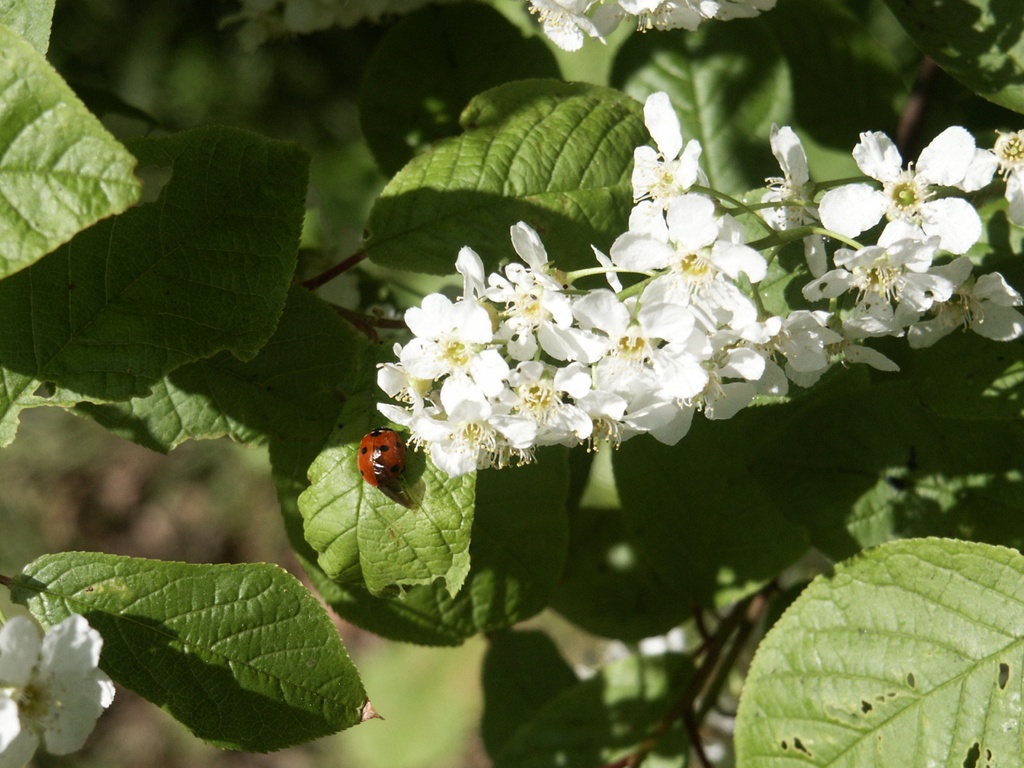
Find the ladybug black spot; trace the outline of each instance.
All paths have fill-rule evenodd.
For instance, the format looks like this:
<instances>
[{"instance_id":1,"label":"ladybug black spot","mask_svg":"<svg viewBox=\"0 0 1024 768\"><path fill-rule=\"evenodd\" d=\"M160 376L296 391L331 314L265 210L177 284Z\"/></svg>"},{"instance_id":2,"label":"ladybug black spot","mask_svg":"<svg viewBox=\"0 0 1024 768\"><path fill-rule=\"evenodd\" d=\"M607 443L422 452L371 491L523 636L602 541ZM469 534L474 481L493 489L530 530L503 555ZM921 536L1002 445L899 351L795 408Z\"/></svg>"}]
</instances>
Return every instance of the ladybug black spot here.
<instances>
[{"instance_id":1,"label":"ladybug black spot","mask_svg":"<svg viewBox=\"0 0 1024 768\"><path fill-rule=\"evenodd\" d=\"M390 451L390 446L386 445L381 445L378 449L381 454L385 453Z\"/></svg>"},{"instance_id":2,"label":"ladybug black spot","mask_svg":"<svg viewBox=\"0 0 1024 768\"><path fill-rule=\"evenodd\" d=\"M360 449L360 453L362 454L366 454L368 452L368 448L364 446Z\"/></svg>"},{"instance_id":3,"label":"ladybug black spot","mask_svg":"<svg viewBox=\"0 0 1024 768\"><path fill-rule=\"evenodd\" d=\"M403 471L403 467L399 464L395 464L390 467L391 474L399 475Z\"/></svg>"}]
</instances>

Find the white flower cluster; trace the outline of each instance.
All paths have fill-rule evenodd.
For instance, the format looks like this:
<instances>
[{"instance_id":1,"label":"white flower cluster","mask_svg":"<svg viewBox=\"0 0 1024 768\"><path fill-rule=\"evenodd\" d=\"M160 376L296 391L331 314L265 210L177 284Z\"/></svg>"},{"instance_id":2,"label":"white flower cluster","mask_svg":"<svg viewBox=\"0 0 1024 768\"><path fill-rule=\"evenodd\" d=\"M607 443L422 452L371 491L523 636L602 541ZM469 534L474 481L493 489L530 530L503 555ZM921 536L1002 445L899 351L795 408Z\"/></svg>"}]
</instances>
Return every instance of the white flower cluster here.
<instances>
[{"instance_id":1,"label":"white flower cluster","mask_svg":"<svg viewBox=\"0 0 1024 768\"><path fill-rule=\"evenodd\" d=\"M886 136L866 133L854 154L863 171L881 185L855 184L828 190L816 207L803 148L791 128L774 129L771 144L785 177L770 180L762 215L778 232L775 244L803 237L812 279L802 291L808 302L827 301L828 309L797 309L782 317L765 312L752 297L768 269L765 257L746 243L743 227L706 187L699 142L684 143L678 120L666 94L655 93L645 102L645 121L657 147L636 148L632 181L635 201L627 231L616 239L608 256L594 249L600 267L567 274L554 268L537 233L522 221L511 228L512 244L524 263L510 263L501 274L485 275L481 258L467 246L455 262L463 281L462 296L455 301L434 293L404 315L414 339L393 348L398 362L381 365L377 380L384 392L405 405L378 404L384 416L410 429L412 445L428 448L435 464L453 477L481 468L531 461L535 446L613 443L645 432L670 445L684 437L697 410L710 419L730 418L759 395L784 396L791 382L808 387L835 363L861 362L886 371L898 370L892 361L862 343L867 337L907 335L912 346L926 346L960 325L990 338L1008 340L1024 333L1024 318L1014 308L1023 300L997 273L975 279L965 256L935 265L939 253L963 254L981 235L980 219L969 203L958 197L936 197L936 187L976 190L990 183L998 167L1007 178L1012 210L1020 208L1021 134L999 140L1011 149L979 150L963 128L943 132L909 171ZM875 243L863 245L851 239L884 218L889 220ZM837 249L829 262L819 217L832 235L855 247ZM604 273L610 288L578 289L577 279ZM619 280L623 272L636 276L627 288Z\"/></svg>"},{"instance_id":2,"label":"white flower cluster","mask_svg":"<svg viewBox=\"0 0 1024 768\"><path fill-rule=\"evenodd\" d=\"M704 21L712 19L725 20L752 17L775 6L776 0L527 0L530 12L537 17L545 34L562 49L572 51L580 49L587 37L603 41L623 19L632 19L639 30L697 29ZM384 17L408 13L431 2L442 2L446 0L241 0L241 9L222 20L223 25L241 23L239 38L246 50L253 50L268 40L291 34L304 34L336 26L344 28L351 27L363 21L378 22Z\"/></svg>"},{"instance_id":3,"label":"white flower cluster","mask_svg":"<svg viewBox=\"0 0 1024 768\"><path fill-rule=\"evenodd\" d=\"M82 747L101 713L114 699L114 687L108 676L97 668L103 638L78 614L69 617L53 628L43 638L33 621L21 616L11 618L0 630L0 766L20 768L29 762L42 742L48 752L57 755L69 754Z\"/></svg>"},{"instance_id":4,"label":"white flower cluster","mask_svg":"<svg viewBox=\"0 0 1024 768\"><path fill-rule=\"evenodd\" d=\"M623 19L631 19L640 31L682 29L694 31L705 21L713 19L725 20L753 17L774 7L777 0L527 0L532 14L536 15L546 35L564 51L580 50L587 37L603 41Z\"/></svg>"}]
</instances>

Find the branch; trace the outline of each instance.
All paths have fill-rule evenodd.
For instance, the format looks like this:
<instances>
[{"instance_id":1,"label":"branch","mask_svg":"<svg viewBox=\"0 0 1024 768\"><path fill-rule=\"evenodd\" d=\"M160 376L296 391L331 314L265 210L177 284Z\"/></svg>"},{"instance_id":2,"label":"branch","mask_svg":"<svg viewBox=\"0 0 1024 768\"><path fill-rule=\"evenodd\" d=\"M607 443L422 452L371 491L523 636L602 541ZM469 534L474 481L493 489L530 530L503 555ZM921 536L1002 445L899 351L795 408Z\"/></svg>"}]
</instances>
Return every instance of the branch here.
<instances>
[{"instance_id":1,"label":"branch","mask_svg":"<svg viewBox=\"0 0 1024 768\"><path fill-rule=\"evenodd\" d=\"M366 251L360 250L355 253L351 256L320 274L301 282L302 286L311 291L322 286L339 275L347 271L367 257Z\"/></svg>"},{"instance_id":2,"label":"branch","mask_svg":"<svg viewBox=\"0 0 1024 768\"><path fill-rule=\"evenodd\" d=\"M668 732L676 721L681 720L685 725L698 760L704 768L712 768L712 764L703 749L699 732L700 725L710 706L708 702L713 703L736 659L755 628L760 622L778 586L772 583L757 593L736 604L730 612L707 638L701 650L705 657L676 702L666 714L653 728L648 736L632 754L603 768L638 768L657 744ZM697 711L696 704L703 691L707 691L704 704ZM724 663L719 664L727 647Z\"/></svg>"},{"instance_id":3,"label":"branch","mask_svg":"<svg viewBox=\"0 0 1024 768\"><path fill-rule=\"evenodd\" d=\"M913 89L899 122L896 138L896 142L903 159L916 155L920 144L920 136L926 114L931 102L936 80L940 70L935 61L926 56L922 60Z\"/></svg>"}]
</instances>

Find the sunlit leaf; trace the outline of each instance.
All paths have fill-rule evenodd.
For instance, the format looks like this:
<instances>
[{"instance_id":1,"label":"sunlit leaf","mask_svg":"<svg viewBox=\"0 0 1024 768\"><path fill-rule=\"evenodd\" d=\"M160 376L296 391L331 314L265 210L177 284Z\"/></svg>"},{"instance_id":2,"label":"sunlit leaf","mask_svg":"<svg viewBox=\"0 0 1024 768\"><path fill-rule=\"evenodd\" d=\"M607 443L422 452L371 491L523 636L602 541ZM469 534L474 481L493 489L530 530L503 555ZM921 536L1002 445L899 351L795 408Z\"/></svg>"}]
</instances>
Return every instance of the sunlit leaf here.
<instances>
[{"instance_id":1,"label":"sunlit leaf","mask_svg":"<svg viewBox=\"0 0 1024 768\"><path fill-rule=\"evenodd\" d=\"M1024 560L1017 551L950 540L927 539L892 542L838 565L834 572L817 578L787 611L759 647L745 685L737 722L737 764L754 768L778 766L951 765L1020 765L1024 757L1020 727L1024 632Z\"/></svg>"}]
</instances>

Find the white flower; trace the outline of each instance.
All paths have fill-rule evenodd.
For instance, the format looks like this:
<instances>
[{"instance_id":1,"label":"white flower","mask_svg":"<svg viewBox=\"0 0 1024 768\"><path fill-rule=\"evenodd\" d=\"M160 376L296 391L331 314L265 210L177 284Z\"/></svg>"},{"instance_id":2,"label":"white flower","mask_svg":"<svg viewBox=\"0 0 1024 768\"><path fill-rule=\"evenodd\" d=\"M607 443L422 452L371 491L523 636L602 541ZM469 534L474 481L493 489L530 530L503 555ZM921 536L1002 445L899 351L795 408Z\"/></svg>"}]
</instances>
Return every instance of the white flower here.
<instances>
[{"instance_id":1,"label":"white flower","mask_svg":"<svg viewBox=\"0 0 1024 768\"><path fill-rule=\"evenodd\" d=\"M644 106L645 123L658 149L647 146L638 147L634 152L634 169L632 175L632 185L635 200L651 199L663 208L673 197L683 194L696 183L706 184L708 180L699 166L701 147L697 140L690 140L684 148L680 124L666 92L655 92L648 97Z\"/></svg>"},{"instance_id":2,"label":"white flower","mask_svg":"<svg viewBox=\"0 0 1024 768\"><path fill-rule=\"evenodd\" d=\"M977 242L982 230L980 217L968 201L954 197L934 198L936 186L977 188L984 175L977 170L979 156L973 137L963 127L953 126L942 132L922 152L916 165L903 170L901 154L888 136L879 132L863 133L853 155L860 169L867 175L881 182L882 189L878 190L866 184L850 184L828 191L820 201L819 212L825 227L847 237L854 237L873 226L885 215L889 221L888 227L901 227L900 236L925 238L938 235L942 249L961 255Z\"/></svg>"},{"instance_id":3,"label":"white flower","mask_svg":"<svg viewBox=\"0 0 1024 768\"><path fill-rule=\"evenodd\" d=\"M648 433L660 442L667 445L674 445L686 435L692 423L695 408L676 399L663 397L651 392L645 392L642 396L635 398L630 404L628 412L623 416L623 439L627 439L632 434Z\"/></svg>"},{"instance_id":4,"label":"white flower","mask_svg":"<svg viewBox=\"0 0 1024 768\"><path fill-rule=\"evenodd\" d=\"M524 463L532 460L532 450L537 432L536 423L531 419L509 414L507 406L492 404L479 388L464 378L449 378L443 383L439 396L440 408L428 407L410 419L408 425L412 434L410 439L415 443L429 445L430 455L435 465L453 477L488 467L502 467L512 463Z\"/></svg>"},{"instance_id":5,"label":"white flower","mask_svg":"<svg viewBox=\"0 0 1024 768\"><path fill-rule=\"evenodd\" d=\"M42 638L33 622L22 616L11 618L0 631L0 765L21 767L31 759L41 743L50 754L65 755L80 749L93 729L100 714L114 699L114 687L107 675L98 669L102 638L81 615L74 614L55 626Z\"/></svg>"},{"instance_id":6,"label":"white flower","mask_svg":"<svg viewBox=\"0 0 1024 768\"><path fill-rule=\"evenodd\" d=\"M776 349L787 359L787 375L792 371L804 374L811 373L822 373L830 367L831 361L827 351L828 347L841 342L843 337L837 332L829 327L830 313L821 311L796 310L784 319L782 329L775 340Z\"/></svg>"},{"instance_id":7,"label":"white flower","mask_svg":"<svg viewBox=\"0 0 1024 768\"><path fill-rule=\"evenodd\" d=\"M998 137L993 150L994 155L998 162L999 172L1006 182L1005 196L1009 204L1009 211L1010 219L1016 224L1024 226L1024 130L1009 133L998 132Z\"/></svg>"},{"instance_id":8,"label":"white flower","mask_svg":"<svg viewBox=\"0 0 1024 768\"><path fill-rule=\"evenodd\" d=\"M570 298L562 292L561 281L548 271L547 254L536 232L521 221L510 229L515 250L528 264L510 263L505 269L505 276L491 274L485 295L490 300L505 305L504 319L495 337L507 341L508 354L516 360L525 361L535 358L538 346L557 360L578 360L588 363L597 361L606 349L605 341L571 326L573 319Z\"/></svg>"},{"instance_id":9,"label":"white flower","mask_svg":"<svg viewBox=\"0 0 1024 768\"><path fill-rule=\"evenodd\" d=\"M484 307L472 300L464 300L454 303L441 294L431 294L425 297L420 307L411 307L405 314L406 323L415 336L400 352L400 361L410 376L415 379L436 380L448 375L470 376L489 396L502 391L509 369L508 365L495 349L485 348L493 339L491 316Z\"/></svg>"},{"instance_id":10,"label":"white flower","mask_svg":"<svg viewBox=\"0 0 1024 768\"><path fill-rule=\"evenodd\" d=\"M481 257L471 248L465 245L460 251L456 260L456 271L463 276L463 289L462 298L466 299L477 300L483 295L485 288L485 271Z\"/></svg>"},{"instance_id":11,"label":"white flower","mask_svg":"<svg viewBox=\"0 0 1024 768\"><path fill-rule=\"evenodd\" d=\"M935 317L915 324L908 331L908 342L913 349L930 346L956 328L965 326L984 337L998 341L1009 341L1019 338L1024 332L1024 316L1012 307L1022 305L1022 295L1008 285L1000 273L991 273L963 283L956 290L954 297L949 301L935 306ZM947 267L957 273L953 279L966 277L970 269L970 263L963 257Z\"/></svg>"},{"instance_id":12,"label":"white flower","mask_svg":"<svg viewBox=\"0 0 1024 768\"><path fill-rule=\"evenodd\" d=\"M693 315L684 306L659 302L628 300L624 303L608 290L600 289L582 297L574 303L574 313L583 327L600 329L610 340L609 353L595 365L593 375L596 388L625 396L629 400L647 391L662 391L676 398L690 397L702 390L707 376L701 365L701 355L706 345L706 338L695 326Z\"/></svg>"},{"instance_id":13,"label":"white flower","mask_svg":"<svg viewBox=\"0 0 1024 768\"><path fill-rule=\"evenodd\" d=\"M530 12L538 17L545 35L561 48L569 52L579 50L588 36L605 42L605 36L613 30L617 22L613 14L599 7L593 18L587 15L595 4L595 0L530 0Z\"/></svg>"},{"instance_id":14,"label":"white flower","mask_svg":"<svg viewBox=\"0 0 1024 768\"><path fill-rule=\"evenodd\" d=\"M740 328L757 320L757 311L752 301L734 283L742 274L753 284L764 278L768 267L762 255L743 243L743 231L730 216L717 216L713 201L702 195L688 194L676 198L670 203L663 223L659 229L655 223L650 232L628 232L618 238L611 248L611 257L617 265L638 271L668 270L653 281L644 292L646 302L690 305L695 316L709 332L725 323Z\"/></svg>"},{"instance_id":15,"label":"white flower","mask_svg":"<svg viewBox=\"0 0 1024 768\"><path fill-rule=\"evenodd\" d=\"M590 448L597 449L601 442L607 442L616 447L620 445L622 438L622 425L621 421L629 404L625 398L619 395L601 390L592 389L575 399L575 404L588 415L592 422L592 427L590 437Z\"/></svg>"},{"instance_id":16,"label":"white flower","mask_svg":"<svg viewBox=\"0 0 1024 768\"><path fill-rule=\"evenodd\" d=\"M656 30L667 30L681 28L694 32L704 20L713 18L719 9L719 3L715 0L619 0L619 6L627 13L637 17L637 28L642 31Z\"/></svg>"},{"instance_id":17,"label":"white flower","mask_svg":"<svg viewBox=\"0 0 1024 768\"><path fill-rule=\"evenodd\" d=\"M762 201L787 203L777 208L769 209L764 218L774 229L785 230L815 224L818 220L817 206L809 204L814 195L805 151L796 133L788 125L781 128L773 125L770 138L770 146L785 176L765 179L769 189ZM805 257L812 276L819 277L826 271L826 252L822 235L813 234L804 238Z\"/></svg>"},{"instance_id":18,"label":"white flower","mask_svg":"<svg viewBox=\"0 0 1024 768\"><path fill-rule=\"evenodd\" d=\"M804 287L802 295L810 301L835 298L850 290L858 291L857 303L844 324L846 331L857 336L901 335L903 328L915 321L936 302L944 302L952 296L955 285L940 273L929 271L938 246L938 237L932 237L926 241L906 240L866 247L858 250L839 249L834 258L837 267Z\"/></svg>"},{"instance_id":19,"label":"white flower","mask_svg":"<svg viewBox=\"0 0 1024 768\"><path fill-rule=\"evenodd\" d=\"M583 396L591 391L591 377L587 369L579 363L573 363L561 369L538 361L527 361L519 364L509 377L510 395L505 401L512 413L533 419L537 426L536 445L562 444L575 445L590 437L593 425L590 416L579 407L565 401L562 395Z\"/></svg>"}]
</instances>

